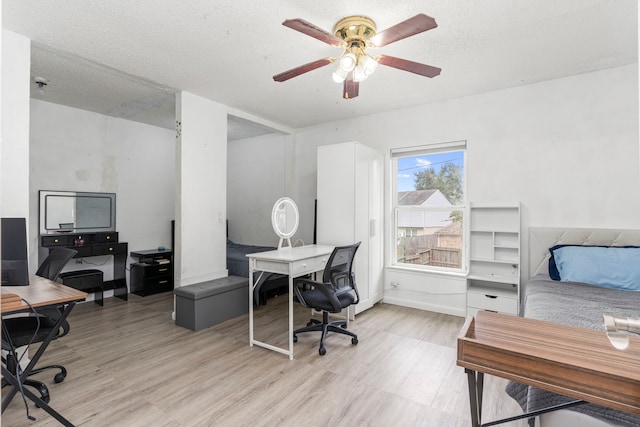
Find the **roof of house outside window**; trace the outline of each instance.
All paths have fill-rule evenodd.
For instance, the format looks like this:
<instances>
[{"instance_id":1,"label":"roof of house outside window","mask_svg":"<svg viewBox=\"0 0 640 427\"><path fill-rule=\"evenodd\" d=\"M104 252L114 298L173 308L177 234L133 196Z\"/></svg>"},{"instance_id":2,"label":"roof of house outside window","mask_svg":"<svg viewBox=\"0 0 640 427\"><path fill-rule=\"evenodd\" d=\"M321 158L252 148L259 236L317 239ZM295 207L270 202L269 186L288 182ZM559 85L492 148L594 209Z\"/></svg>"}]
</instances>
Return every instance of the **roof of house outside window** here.
<instances>
[{"instance_id":1,"label":"roof of house outside window","mask_svg":"<svg viewBox=\"0 0 640 427\"><path fill-rule=\"evenodd\" d=\"M439 190L435 189L429 190L418 190L410 191L398 192L398 200L397 204L400 206L421 206L435 194L438 193L442 194Z\"/></svg>"}]
</instances>

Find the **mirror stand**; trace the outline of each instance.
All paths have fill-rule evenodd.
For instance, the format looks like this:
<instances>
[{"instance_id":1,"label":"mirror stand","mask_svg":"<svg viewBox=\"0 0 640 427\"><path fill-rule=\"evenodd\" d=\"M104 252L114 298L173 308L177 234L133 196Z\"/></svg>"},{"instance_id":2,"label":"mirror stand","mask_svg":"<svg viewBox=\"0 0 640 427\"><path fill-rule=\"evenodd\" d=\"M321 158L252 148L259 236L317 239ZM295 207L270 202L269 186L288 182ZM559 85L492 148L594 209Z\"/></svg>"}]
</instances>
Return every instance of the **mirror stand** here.
<instances>
[{"instance_id":1,"label":"mirror stand","mask_svg":"<svg viewBox=\"0 0 640 427\"><path fill-rule=\"evenodd\" d=\"M299 219L299 213L296 205L294 201L286 196L277 200L272 211L272 225L276 234L279 236L278 250L284 247L292 247L291 238L295 233L298 227Z\"/></svg>"},{"instance_id":2,"label":"mirror stand","mask_svg":"<svg viewBox=\"0 0 640 427\"><path fill-rule=\"evenodd\" d=\"M292 247L292 244L290 238L282 238L282 236L279 240L278 249L280 249L284 247ZM286 245L283 243L287 243Z\"/></svg>"}]
</instances>

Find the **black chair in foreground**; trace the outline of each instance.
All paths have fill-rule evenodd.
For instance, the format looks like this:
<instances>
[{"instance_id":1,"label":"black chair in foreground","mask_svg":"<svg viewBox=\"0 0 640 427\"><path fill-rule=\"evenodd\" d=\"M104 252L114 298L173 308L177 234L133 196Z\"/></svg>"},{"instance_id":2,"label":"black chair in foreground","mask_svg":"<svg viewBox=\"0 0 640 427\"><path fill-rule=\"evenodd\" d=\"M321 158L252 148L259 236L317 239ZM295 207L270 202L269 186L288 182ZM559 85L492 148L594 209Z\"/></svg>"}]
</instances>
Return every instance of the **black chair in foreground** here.
<instances>
[{"instance_id":1,"label":"black chair in foreground","mask_svg":"<svg viewBox=\"0 0 640 427\"><path fill-rule=\"evenodd\" d=\"M43 277L53 281L56 281L61 272L68 262L78 253L76 250L65 248L54 248L49 254L39 267L35 274L38 276Z\"/></svg>"},{"instance_id":2,"label":"black chair in foreground","mask_svg":"<svg viewBox=\"0 0 640 427\"><path fill-rule=\"evenodd\" d=\"M12 317L2 320L3 328L2 349L7 351L6 359L3 356L3 361L10 372L16 372L18 362L15 349L33 344L42 343L48 336L52 329L56 327L61 314L57 308L44 309L40 308L35 310L27 315ZM55 281L66 264L76 255L77 251L66 248L54 248L36 271L36 275ZM56 383L63 382L67 374L66 369L60 365L51 365L33 369L29 372L29 376L33 375L48 369L57 369L61 370L53 377ZM28 379L23 384L36 388L39 392L43 401L49 402L49 393L47 387L42 382ZM70 326L65 319L58 327L58 331L54 339L62 337L68 333ZM3 379L2 386L7 384Z\"/></svg>"},{"instance_id":3,"label":"black chair in foreground","mask_svg":"<svg viewBox=\"0 0 640 427\"><path fill-rule=\"evenodd\" d=\"M312 318L306 327L295 330L293 334L294 342L297 342L297 334L306 332L317 331L322 331L319 349L320 356L326 354L324 343L328 332L334 332L347 335L352 337L352 344L356 345L358 341L357 335L347 330L347 320L341 320L329 322L328 317L329 313L340 313L344 308L359 303L359 295L352 267L355 254L361 242L352 245L335 247L328 261L323 273L322 282L312 280L304 278L295 279L294 288L296 299L305 307L322 311L322 322Z\"/></svg>"}]
</instances>

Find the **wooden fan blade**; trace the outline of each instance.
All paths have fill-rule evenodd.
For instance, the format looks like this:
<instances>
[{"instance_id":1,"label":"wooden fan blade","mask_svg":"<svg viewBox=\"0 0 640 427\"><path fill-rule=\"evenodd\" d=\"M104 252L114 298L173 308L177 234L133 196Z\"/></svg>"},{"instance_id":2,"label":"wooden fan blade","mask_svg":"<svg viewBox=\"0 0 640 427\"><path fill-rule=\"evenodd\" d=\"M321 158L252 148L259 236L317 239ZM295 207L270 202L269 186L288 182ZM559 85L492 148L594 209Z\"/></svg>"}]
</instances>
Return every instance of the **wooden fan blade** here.
<instances>
[{"instance_id":1,"label":"wooden fan blade","mask_svg":"<svg viewBox=\"0 0 640 427\"><path fill-rule=\"evenodd\" d=\"M384 65L413 73L427 77L434 77L439 75L441 71L440 68L399 58L384 55L378 56L378 63Z\"/></svg>"},{"instance_id":2,"label":"wooden fan blade","mask_svg":"<svg viewBox=\"0 0 640 427\"><path fill-rule=\"evenodd\" d=\"M282 82L305 73L327 65L333 62L334 58L324 58L319 60L302 65L279 74L273 76L273 80L278 82Z\"/></svg>"},{"instance_id":3,"label":"wooden fan blade","mask_svg":"<svg viewBox=\"0 0 640 427\"><path fill-rule=\"evenodd\" d=\"M437 27L437 24L433 18L424 14L419 14L378 33L369 39L369 42L376 47L381 47L414 35Z\"/></svg>"},{"instance_id":4,"label":"wooden fan blade","mask_svg":"<svg viewBox=\"0 0 640 427\"><path fill-rule=\"evenodd\" d=\"M343 92L343 99L352 99L358 96L359 92L359 82L353 81L353 73L352 71L344 81Z\"/></svg>"},{"instance_id":5,"label":"wooden fan blade","mask_svg":"<svg viewBox=\"0 0 640 427\"><path fill-rule=\"evenodd\" d=\"M287 19L281 24L290 28L315 38L323 42L333 46L340 47L343 45L344 41L341 39L325 30L318 27L305 20L296 18L297 19Z\"/></svg>"}]
</instances>

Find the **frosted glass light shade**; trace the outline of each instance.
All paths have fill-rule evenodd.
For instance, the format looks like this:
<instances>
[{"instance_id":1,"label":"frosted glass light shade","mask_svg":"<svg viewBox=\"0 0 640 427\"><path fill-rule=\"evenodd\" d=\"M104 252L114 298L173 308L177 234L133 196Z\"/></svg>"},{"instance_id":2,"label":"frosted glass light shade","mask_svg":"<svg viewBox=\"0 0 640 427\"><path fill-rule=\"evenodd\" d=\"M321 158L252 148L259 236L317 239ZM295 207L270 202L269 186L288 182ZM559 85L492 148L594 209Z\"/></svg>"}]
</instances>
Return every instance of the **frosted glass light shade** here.
<instances>
[{"instance_id":1,"label":"frosted glass light shade","mask_svg":"<svg viewBox=\"0 0 640 427\"><path fill-rule=\"evenodd\" d=\"M333 80L337 83L341 83L346 79L348 72L339 66L338 66L334 72L332 76Z\"/></svg>"},{"instance_id":2,"label":"frosted glass light shade","mask_svg":"<svg viewBox=\"0 0 640 427\"><path fill-rule=\"evenodd\" d=\"M363 70L363 73L367 76L371 75L376 69L378 64L378 62L374 59L369 56L364 55L366 56L361 56L359 60L359 65L361 65Z\"/></svg>"},{"instance_id":3,"label":"frosted glass light shade","mask_svg":"<svg viewBox=\"0 0 640 427\"><path fill-rule=\"evenodd\" d=\"M365 80L368 76L365 72L363 66L359 63L355 68L353 72L353 80L357 82L360 82Z\"/></svg>"},{"instance_id":4,"label":"frosted glass light shade","mask_svg":"<svg viewBox=\"0 0 640 427\"><path fill-rule=\"evenodd\" d=\"M347 53L340 58L339 63L340 68L341 68L347 72L349 72L353 70L356 66L357 62L357 60L356 56L352 53Z\"/></svg>"}]
</instances>

